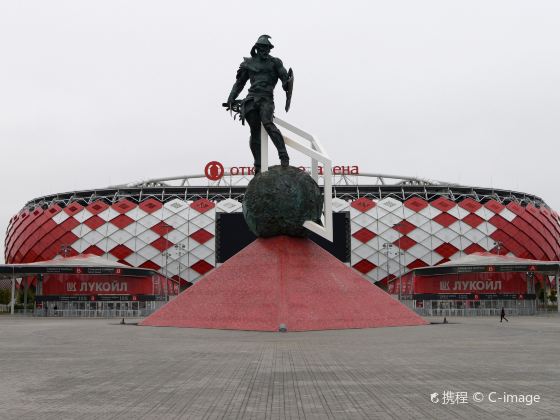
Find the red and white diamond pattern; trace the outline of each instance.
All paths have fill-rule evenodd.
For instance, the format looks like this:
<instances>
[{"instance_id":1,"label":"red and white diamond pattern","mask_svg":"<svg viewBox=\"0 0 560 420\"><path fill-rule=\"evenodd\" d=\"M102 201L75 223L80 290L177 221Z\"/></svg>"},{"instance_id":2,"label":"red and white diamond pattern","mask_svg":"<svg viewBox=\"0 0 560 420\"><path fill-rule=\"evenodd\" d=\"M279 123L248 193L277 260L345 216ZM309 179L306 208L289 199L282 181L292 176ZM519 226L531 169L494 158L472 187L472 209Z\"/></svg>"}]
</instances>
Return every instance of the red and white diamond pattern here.
<instances>
[{"instance_id":1,"label":"red and white diamond pattern","mask_svg":"<svg viewBox=\"0 0 560 420\"><path fill-rule=\"evenodd\" d=\"M475 252L499 252L495 243L500 243L500 255L509 254L524 258L551 260L560 260L560 224L558 214L544 207L538 208L531 204L524 207L514 202L504 205L494 200L482 203L470 198L457 200L441 197L429 202L419 197L413 197L403 202L393 197L378 200L362 197L351 202L335 197L332 205L335 212L350 211L351 223L351 265L372 281L384 281L412 268L439 264ZM177 198L164 203L154 198L148 198L139 203L126 199L110 204L100 200L85 206L75 202L64 207L54 204L46 209L23 210L10 220L6 237L6 261L10 263L52 260L62 248L71 246L63 252L68 256L90 253L133 266L154 269L177 279L194 282L215 266L215 211L230 213L243 211L241 203L233 199L227 199L214 203L206 199L186 201Z\"/></svg>"},{"instance_id":2,"label":"red and white diamond pattern","mask_svg":"<svg viewBox=\"0 0 560 420\"><path fill-rule=\"evenodd\" d=\"M62 247L71 246L64 251L67 256L91 253L132 266L155 269L165 275L193 283L215 266L215 204L209 200L185 201L177 198L163 204L152 197L137 204L125 198L111 205L99 200L85 207L74 202L63 208L55 205L45 210L39 209L30 214L26 209L11 220L6 241L6 260L12 262L30 262L53 259Z\"/></svg>"},{"instance_id":3,"label":"red and white diamond pattern","mask_svg":"<svg viewBox=\"0 0 560 420\"><path fill-rule=\"evenodd\" d=\"M351 265L372 281L385 281L413 268L438 264L476 252L498 252L497 243L501 255L509 254L524 258L555 260L560 259L560 225L556 214L548 210L529 205L525 208L513 202L505 206L492 199L483 204L471 198L455 201L442 197L430 202L416 196L403 202L391 197L378 200L362 197L350 203L352 245Z\"/></svg>"},{"instance_id":4,"label":"red and white diamond pattern","mask_svg":"<svg viewBox=\"0 0 560 420\"><path fill-rule=\"evenodd\" d=\"M216 203L216 207L218 212L231 213L235 213L242 212L242 203L238 201L231 198L230 198L223 200Z\"/></svg>"}]
</instances>

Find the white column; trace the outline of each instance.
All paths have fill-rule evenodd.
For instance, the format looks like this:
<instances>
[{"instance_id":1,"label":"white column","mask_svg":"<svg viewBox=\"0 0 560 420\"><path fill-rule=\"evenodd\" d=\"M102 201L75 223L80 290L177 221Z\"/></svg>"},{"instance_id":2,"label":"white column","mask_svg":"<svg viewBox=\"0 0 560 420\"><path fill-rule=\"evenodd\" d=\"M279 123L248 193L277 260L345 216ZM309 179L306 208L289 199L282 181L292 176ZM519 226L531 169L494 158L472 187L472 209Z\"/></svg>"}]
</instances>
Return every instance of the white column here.
<instances>
[{"instance_id":1,"label":"white column","mask_svg":"<svg viewBox=\"0 0 560 420\"><path fill-rule=\"evenodd\" d=\"M560 268L558 268L555 277L556 289L556 293L557 309L560 314L560 286L559 282L560 278Z\"/></svg>"},{"instance_id":2,"label":"white column","mask_svg":"<svg viewBox=\"0 0 560 420\"><path fill-rule=\"evenodd\" d=\"M318 162L316 159L312 159L311 162L311 175L314 180L318 183L319 182L318 167Z\"/></svg>"},{"instance_id":3,"label":"white column","mask_svg":"<svg viewBox=\"0 0 560 420\"><path fill-rule=\"evenodd\" d=\"M14 315L15 294L15 273L13 273L12 279L11 298L11 314Z\"/></svg>"},{"instance_id":4,"label":"white column","mask_svg":"<svg viewBox=\"0 0 560 420\"><path fill-rule=\"evenodd\" d=\"M261 124L261 172L265 172L268 171L268 135L264 127L265 126Z\"/></svg>"},{"instance_id":5,"label":"white column","mask_svg":"<svg viewBox=\"0 0 560 420\"><path fill-rule=\"evenodd\" d=\"M28 313L27 312L27 296L29 284L29 280L28 276L25 277L25 281L23 284L23 278L22 281L24 289L24 314Z\"/></svg>"},{"instance_id":6,"label":"white column","mask_svg":"<svg viewBox=\"0 0 560 420\"><path fill-rule=\"evenodd\" d=\"M540 274L543 274L543 288L544 292L543 295L543 302L545 311L547 311L548 303L547 290L547 286L549 282L549 277L543 273Z\"/></svg>"}]
</instances>

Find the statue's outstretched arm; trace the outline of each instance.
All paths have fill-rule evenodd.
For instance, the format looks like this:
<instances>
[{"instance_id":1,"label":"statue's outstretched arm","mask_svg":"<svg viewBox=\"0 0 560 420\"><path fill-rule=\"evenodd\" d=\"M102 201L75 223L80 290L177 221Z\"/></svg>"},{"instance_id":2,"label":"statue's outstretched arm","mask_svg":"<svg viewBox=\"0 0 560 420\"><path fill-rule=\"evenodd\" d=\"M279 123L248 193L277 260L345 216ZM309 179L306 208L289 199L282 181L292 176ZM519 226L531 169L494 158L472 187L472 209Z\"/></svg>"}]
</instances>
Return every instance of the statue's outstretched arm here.
<instances>
[{"instance_id":1,"label":"statue's outstretched arm","mask_svg":"<svg viewBox=\"0 0 560 420\"><path fill-rule=\"evenodd\" d=\"M227 101L228 104L233 102L238 96L242 91L249 78L248 71L242 67L237 70L236 81L233 86Z\"/></svg>"}]
</instances>

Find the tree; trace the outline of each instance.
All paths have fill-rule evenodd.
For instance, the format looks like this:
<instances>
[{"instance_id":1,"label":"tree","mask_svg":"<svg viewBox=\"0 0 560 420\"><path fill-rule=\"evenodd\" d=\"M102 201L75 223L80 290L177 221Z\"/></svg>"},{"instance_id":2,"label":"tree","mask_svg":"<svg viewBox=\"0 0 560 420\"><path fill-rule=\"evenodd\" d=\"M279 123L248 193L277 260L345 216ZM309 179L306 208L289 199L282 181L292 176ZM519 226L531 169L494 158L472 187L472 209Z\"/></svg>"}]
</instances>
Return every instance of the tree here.
<instances>
[{"instance_id":1,"label":"tree","mask_svg":"<svg viewBox=\"0 0 560 420\"><path fill-rule=\"evenodd\" d=\"M6 305L10 303L11 295L11 290L9 289L0 289L0 304L2 304Z\"/></svg>"},{"instance_id":2,"label":"tree","mask_svg":"<svg viewBox=\"0 0 560 420\"><path fill-rule=\"evenodd\" d=\"M35 287L33 286L29 286L27 293L27 301L28 305L30 304L34 304L35 300ZM25 303L24 302L24 292L23 288L17 292L16 297L16 303L21 304Z\"/></svg>"},{"instance_id":3,"label":"tree","mask_svg":"<svg viewBox=\"0 0 560 420\"><path fill-rule=\"evenodd\" d=\"M541 284L538 281L537 283L536 281L535 286L536 295L538 299L539 300L544 303L545 295L545 291Z\"/></svg>"}]
</instances>

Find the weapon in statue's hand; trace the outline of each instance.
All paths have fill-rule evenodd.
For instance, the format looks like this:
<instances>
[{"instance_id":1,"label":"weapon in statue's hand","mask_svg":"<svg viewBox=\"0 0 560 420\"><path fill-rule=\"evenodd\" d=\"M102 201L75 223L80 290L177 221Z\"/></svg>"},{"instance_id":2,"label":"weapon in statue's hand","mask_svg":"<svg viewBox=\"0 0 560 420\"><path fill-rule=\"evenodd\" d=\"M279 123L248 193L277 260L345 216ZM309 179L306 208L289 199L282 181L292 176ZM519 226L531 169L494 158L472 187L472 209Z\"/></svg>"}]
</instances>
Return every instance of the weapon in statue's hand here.
<instances>
[{"instance_id":1,"label":"weapon in statue's hand","mask_svg":"<svg viewBox=\"0 0 560 420\"><path fill-rule=\"evenodd\" d=\"M290 108L292 95L294 79L293 71L291 67L288 72L288 79L285 85L286 85L285 89L286 93L286 100L285 111L288 112Z\"/></svg>"},{"instance_id":2,"label":"weapon in statue's hand","mask_svg":"<svg viewBox=\"0 0 560 420\"><path fill-rule=\"evenodd\" d=\"M244 126L244 119L241 115L242 100L235 100L232 102L226 103L222 103L222 106L226 108L226 110L230 112L231 116L233 111L233 116L234 120L236 119L238 115L240 116L240 120Z\"/></svg>"}]
</instances>

